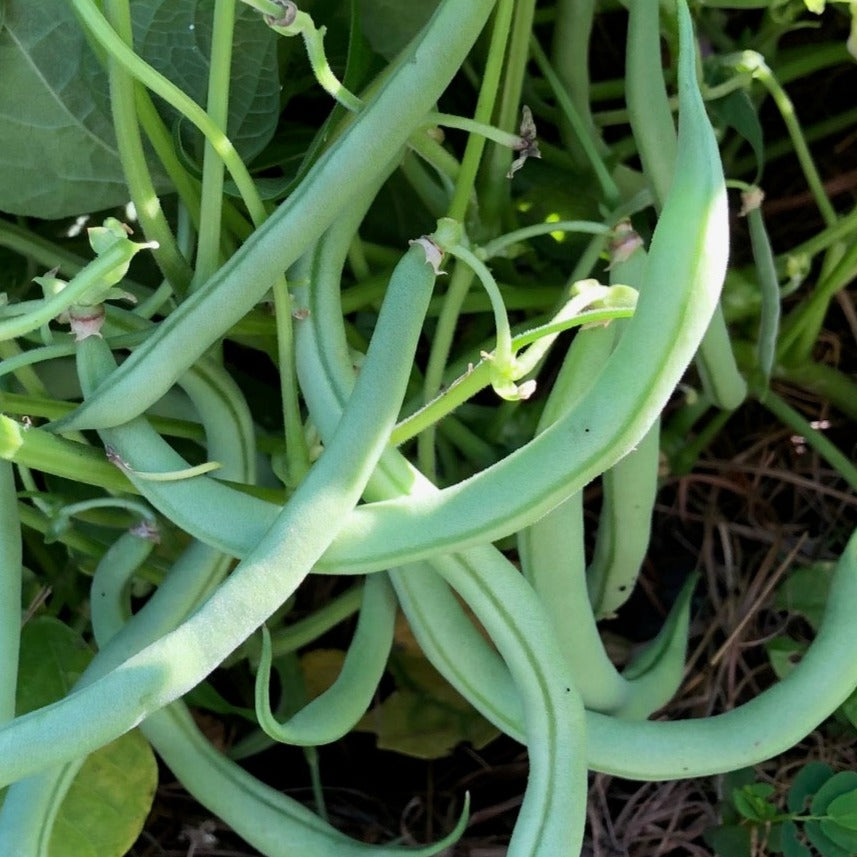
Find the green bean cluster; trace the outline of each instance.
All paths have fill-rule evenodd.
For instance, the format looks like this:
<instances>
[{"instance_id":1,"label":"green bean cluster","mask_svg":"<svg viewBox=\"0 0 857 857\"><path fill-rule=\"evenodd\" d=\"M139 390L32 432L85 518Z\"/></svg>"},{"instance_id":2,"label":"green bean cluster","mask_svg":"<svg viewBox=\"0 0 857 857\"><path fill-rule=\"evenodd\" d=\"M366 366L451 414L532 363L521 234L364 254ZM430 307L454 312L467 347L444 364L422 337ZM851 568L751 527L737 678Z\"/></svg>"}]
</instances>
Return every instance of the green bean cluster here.
<instances>
[{"instance_id":1,"label":"green bean cluster","mask_svg":"<svg viewBox=\"0 0 857 857\"><path fill-rule=\"evenodd\" d=\"M45 855L55 813L86 756L136 726L192 794L264 855L434 854L456 841L467 823L467 798L457 826L432 846L374 846L352 841L320 816L257 780L204 739L182 698L222 664L248 660L255 672L256 738L312 748L338 740L356 726L374 700L394 642L397 612L402 611L427 659L478 712L529 750L529 778L508 854L544 857L579 854L584 834L587 775L591 769L642 781L692 777L743 768L792 746L837 708L857 685L857 536L838 562L823 623L813 645L788 678L733 711L696 721L648 720L672 697L682 680L693 584L689 578L659 634L620 672L607 656L596 622L617 612L631 594L647 551L658 479L662 412L694 359L707 401L729 413L751 394L793 421L769 387L815 319L791 319L792 335L781 341L777 270L758 207L748 210L752 246L765 288L754 369L739 370L719 303L729 251L726 181L697 75L695 38L686 0L678 0L678 131L661 73L658 0L630 4L627 108L647 187L635 197L614 184L585 99L559 98L572 157L590 163L610 206L604 223L565 219L501 232L507 172L477 168L538 151L530 108L519 130L521 83L530 48L552 86L589 82L579 62L552 69L539 45L528 46L533 0L443 0L423 30L359 97L336 77L324 55L324 31L292 3L249 1L282 36L302 34L314 74L339 105L286 198L271 211L225 133L229 78L218 77L204 109L133 52L128 0L72 0L78 20L107 63L119 149L147 244L93 233L94 261L68 259L41 281L46 295L0 317L0 340L22 345L4 353L3 368L28 394L3 393L0 451L0 787L10 786L0 812L0 854ZM52 704L15 717L23 527L38 525L93 561L89 608L97 655L69 693ZM371 335L347 321L346 265L369 291L371 269L360 227L377 193L399 167L439 222L431 235L415 236L376 290ZM494 279L516 247L556 231L588 235L589 246L560 302L516 328L511 289ZM185 241L157 204L140 131L156 142L165 131L147 93L167 101L205 136L200 186L178 174L173 178L198 241ZM299 647L354 612L358 620L340 674L326 691L303 707L286 709L271 697L271 672ZM263 451L253 413L223 359L223 340L252 341L254 326L280 373L284 435ZM456 417L455 410L491 387L521 412L536 389L544 405L527 441L498 459ZM490 18L492 23L485 79L473 120L439 113L436 105ZM282 626L283 608L311 574L366 578L303 625ZM99 497L55 510L22 502L16 480L35 495L32 470L78 481ZM489 310L493 328L470 366L448 363L455 329L470 300ZM34 367L72 356L82 398L79 406L52 405ZM87 542L69 522L105 509L144 520L105 546ZM443 433L490 459L468 478L437 485ZM101 332L62 340L48 325L72 307L98 304ZM212 69L227 67L235 0L216 0ZM605 497L588 567L582 489L600 476ZM132 256L151 252L164 283L155 290L126 281ZM443 124L465 130L471 139L460 164L429 130ZM658 222L648 242L636 234L628 219L653 200ZM120 279L140 300L137 308L101 307ZM612 255L606 286L587 277L603 252ZM591 22L592 4L563 3L559 24L566 28L570 9ZM142 608L131 610L134 580L153 587ZM515 538L519 568L493 543ZM222 199L228 171L244 207ZM433 332L424 373L417 356L427 330ZM14 418L42 407L46 427ZM160 400L176 404L173 418L149 411ZM276 488L266 459L284 460ZM560 333L578 330L562 355ZM156 550L159 528L174 547ZM272 311L257 308L270 291ZM553 358L556 379L541 370Z\"/></svg>"}]
</instances>

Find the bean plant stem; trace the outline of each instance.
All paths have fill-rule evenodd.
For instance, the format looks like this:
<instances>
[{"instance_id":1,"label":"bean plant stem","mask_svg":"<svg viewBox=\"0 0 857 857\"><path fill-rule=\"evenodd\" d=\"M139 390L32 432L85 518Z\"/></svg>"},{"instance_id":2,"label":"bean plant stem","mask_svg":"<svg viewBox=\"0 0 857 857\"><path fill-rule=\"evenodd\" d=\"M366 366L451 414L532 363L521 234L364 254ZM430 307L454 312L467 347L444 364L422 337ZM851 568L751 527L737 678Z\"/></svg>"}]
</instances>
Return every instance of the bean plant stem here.
<instances>
[{"instance_id":1,"label":"bean plant stem","mask_svg":"<svg viewBox=\"0 0 857 857\"><path fill-rule=\"evenodd\" d=\"M139 221L148 240L158 243L153 252L164 274L179 295L186 291L191 279L191 269L178 248L175 238L164 214L147 165L135 109L136 89L138 85L112 53L107 58L110 81L111 103L119 153L126 179ZM106 0L105 9L116 32L116 38L128 46L132 40L130 9L127 0Z\"/></svg>"},{"instance_id":2,"label":"bean plant stem","mask_svg":"<svg viewBox=\"0 0 857 857\"><path fill-rule=\"evenodd\" d=\"M210 141L206 139L204 151L199 233L193 285L203 282L218 269L220 261L221 215L223 194L224 168L223 160ZM227 129L232 62L232 49L236 4L236 0L216 0L214 5L208 79L207 112L213 124L225 135Z\"/></svg>"}]
</instances>

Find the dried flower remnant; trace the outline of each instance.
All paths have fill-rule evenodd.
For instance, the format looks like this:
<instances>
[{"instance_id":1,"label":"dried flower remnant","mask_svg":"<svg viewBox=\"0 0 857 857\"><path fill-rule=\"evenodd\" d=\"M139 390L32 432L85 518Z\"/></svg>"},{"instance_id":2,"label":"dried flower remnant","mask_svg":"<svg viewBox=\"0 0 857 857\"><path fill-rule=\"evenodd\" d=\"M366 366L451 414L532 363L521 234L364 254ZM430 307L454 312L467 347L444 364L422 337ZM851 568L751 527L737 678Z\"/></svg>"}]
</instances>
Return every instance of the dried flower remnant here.
<instances>
[{"instance_id":1,"label":"dried flower remnant","mask_svg":"<svg viewBox=\"0 0 857 857\"><path fill-rule=\"evenodd\" d=\"M443 258L443 252L440 246L428 236L424 236L409 241L409 245L419 244L423 249L426 257L426 263L430 265L436 275L447 274L440 268Z\"/></svg>"},{"instance_id":2,"label":"dried flower remnant","mask_svg":"<svg viewBox=\"0 0 857 857\"><path fill-rule=\"evenodd\" d=\"M511 179L523 166L529 157L542 158L536 137L536 126L530 108L525 104L522 109L522 119L519 131L521 142L518 148L518 157L513 161L507 174L507 178Z\"/></svg>"}]
</instances>

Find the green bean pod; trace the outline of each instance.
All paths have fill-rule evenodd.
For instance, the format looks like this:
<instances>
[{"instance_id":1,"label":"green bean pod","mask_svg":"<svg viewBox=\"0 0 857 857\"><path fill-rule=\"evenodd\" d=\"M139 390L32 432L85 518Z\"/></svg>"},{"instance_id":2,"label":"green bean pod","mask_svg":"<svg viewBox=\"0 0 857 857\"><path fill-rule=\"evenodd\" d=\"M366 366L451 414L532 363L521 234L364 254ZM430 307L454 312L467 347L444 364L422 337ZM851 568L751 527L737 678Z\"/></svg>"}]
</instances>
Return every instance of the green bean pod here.
<instances>
[{"instance_id":1,"label":"green bean pod","mask_svg":"<svg viewBox=\"0 0 857 857\"><path fill-rule=\"evenodd\" d=\"M270 694L270 677L272 661L270 634L264 625L262 653L255 685L256 711L260 726L268 736L280 742L303 746L318 746L336 741L350 731L370 706L384 672L393 643L396 614L396 599L386 574L375 574L366 579L357 627L340 673L333 685L283 723L277 722L271 707Z\"/></svg>"},{"instance_id":2,"label":"green bean pod","mask_svg":"<svg viewBox=\"0 0 857 857\"><path fill-rule=\"evenodd\" d=\"M517 731L528 736L531 769L526 794L509 852L514 857L572 852L582 839L586 782L583 706L550 623L537 596L513 566L492 547L468 551L466 556L433 557L430 564L465 599L496 644L513 680L511 698L519 700L524 722ZM310 413L323 438L333 434L354 380L339 308L339 273L347 251L350 223L339 223L313 255L308 280L314 287L296 292L307 301L309 316L297 336L298 369ZM380 461L378 470L368 486L367 496L374 497L411 491L429 494L437 490L407 464L399 454L391 449ZM429 622L444 627L442 614L429 616ZM503 675L503 665L497 663L489 675ZM404 571L397 576L397 586L402 589ZM457 649L459 640L452 637L447 643ZM404 599L412 604L419 601L418 597ZM455 657L467 659L461 651Z\"/></svg>"},{"instance_id":3,"label":"green bean pod","mask_svg":"<svg viewBox=\"0 0 857 857\"><path fill-rule=\"evenodd\" d=\"M209 360L200 360L195 364L194 369L181 377L178 382L191 400L205 427L208 458L222 463L217 475L222 479L251 483L255 481L256 473L255 431L248 405L240 388L224 368Z\"/></svg>"},{"instance_id":4,"label":"green bean pod","mask_svg":"<svg viewBox=\"0 0 857 857\"><path fill-rule=\"evenodd\" d=\"M760 763L796 745L839 707L857 685L857 623L853 622L853 604L857 602L857 536L855 532L837 564L821 626L806 654L788 677L739 707L712 717L674 721L641 721L586 711L587 761L591 769L632 780L653 781L708 776ZM521 734L523 725L510 674L504 673L496 651L471 623L460 604L454 599L448 602L444 621L449 633L435 635L425 623L419 631L420 614L409 616L416 635L438 670L491 721L504 730L512 723L512 735ZM492 578L483 574L483 584L488 586ZM639 713L629 710L626 716L635 718Z\"/></svg>"},{"instance_id":5,"label":"green bean pod","mask_svg":"<svg viewBox=\"0 0 857 857\"><path fill-rule=\"evenodd\" d=\"M754 205L746 212L752 250L760 286L761 302L760 322L757 345L757 361L762 383L765 387L769 384L776 358L781 310L781 295L772 250L762 214L761 205Z\"/></svg>"},{"instance_id":6,"label":"green bean pod","mask_svg":"<svg viewBox=\"0 0 857 857\"><path fill-rule=\"evenodd\" d=\"M473 0L465 5L457 0L443 0L428 26L408 47L409 54L387 77L344 133L323 154L283 205L247 240L235 255L159 325L157 331L75 413L53 424L57 431L115 426L136 417L157 400L215 342L263 296L277 276L297 260L336 218L357 200L365 197L397 158L408 138L431 110L468 53L493 8L494 0Z\"/></svg>"},{"instance_id":7,"label":"green bean pod","mask_svg":"<svg viewBox=\"0 0 857 857\"><path fill-rule=\"evenodd\" d=\"M451 588L428 561L389 571L399 601L421 650L435 667L476 709L499 729L522 744L527 742L521 698L508 667L496 650L486 640L466 614ZM471 681L473 676L479 676L478 682Z\"/></svg>"},{"instance_id":8,"label":"green bean pod","mask_svg":"<svg viewBox=\"0 0 857 857\"><path fill-rule=\"evenodd\" d=\"M142 726L144 734L168 764L171 770L194 797L215 814L226 821L240 836L267 857L294 857L299 854L314 857L427 857L444 851L460 838L466 825L469 804L466 799L461 818L449 834L431 845L410 848L390 845L373 845L355 841L328 825L303 805L258 780L214 748L197 727L186 705L180 700L149 716Z\"/></svg>"},{"instance_id":9,"label":"green bean pod","mask_svg":"<svg viewBox=\"0 0 857 857\"><path fill-rule=\"evenodd\" d=\"M154 507L182 529L210 545L232 556L245 557L274 522L281 510L278 506L240 492L209 477L201 476L186 480L161 482L138 478L133 471L181 470L189 465L151 426L145 418L139 417L124 425L100 431L100 436L105 445L113 448L129 468L123 474ZM86 396L115 370L116 364L108 345L101 339L89 337L78 351L78 371L83 391Z\"/></svg>"},{"instance_id":10,"label":"green bean pod","mask_svg":"<svg viewBox=\"0 0 857 857\"><path fill-rule=\"evenodd\" d=\"M385 857L429 857L445 848L460 836L467 816L466 806L457 827L439 842L420 848L400 848L368 845L354 841L328 825L301 804L260 782L214 748L199 730L184 703L178 701L150 716L140 725L144 735L191 794L267 857L291 857L297 851L319 857ZM116 642L124 637L124 649L132 637L141 645L147 639L156 639L159 631L149 622L140 623L141 612L126 622L130 606L127 599L128 565L103 562L93 580L93 624L97 640L102 650L93 662L103 661L99 672L104 672L104 652L116 653ZM215 556L212 551L197 543L189 548L155 596L165 590L156 609L142 608L157 620L172 616L176 621L198 601L192 578L210 577L209 561ZM177 577L182 581L179 587L167 585ZM28 780L11 788L10 794L16 789L34 781ZM30 857L25 852L9 851L20 857Z\"/></svg>"},{"instance_id":11,"label":"green bean pod","mask_svg":"<svg viewBox=\"0 0 857 857\"><path fill-rule=\"evenodd\" d=\"M657 491L660 442L660 421L658 418L635 449L602 475L603 500L593 558L587 570L587 578L589 597L597 619L612 617L633 592L650 540L652 511Z\"/></svg>"},{"instance_id":12,"label":"green bean pod","mask_svg":"<svg viewBox=\"0 0 857 857\"><path fill-rule=\"evenodd\" d=\"M385 446L397 418L435 277L422 246L417 242L406 252L393 274L367 355L339 424L321 456L264 537L230 577L179 626L92 684L56 703L26 715L0 729L0 755L4 760L0 781L2 786L56 763L85 754L127 730L198 683L284 602L309 572L359 498ZM90 348L86 339L80 345L83 354ZM102 704L106 696L113 701L108 708ZM383 389L388 394L379 399L376 390Z\"/></svg>"},{"instance_id":13,"label":"green bean pod","mask_svg":"<svg viewBox=\"0 0 857 857\"><path fill-rule=\"evenodd\" d=\"M470 479L439 492L369 504L356 509L325 558L325 563L366 571L423 558L440 549L450 551L492 540L518 530L535 521L631 451L654 422L699 346L719 297L728 255L728 224L725 188L716 142L696 84L692 28L688 10L680 4L682 47L679 68L680 129L676 175L652 240L639 302L625 332L595 384L572 410L523 447ZM507 499L500 513L494 500L498 495Z\"/></svg>"},{"instance_id":14,"label":"green bean pod","mask_svg":"<svg viewBox=\"0 0 857 857\"><path fill-rule=\"evenodd\" d=\"M673 172L677 154L676 133L663 76L661 61L660 18L660 0L637 0L629 5L625 93L630 124L644 172L659 207L664 204L673 178Z\"/></svg>"},{"instance_id":15,"label":"green bean pod","mask_svg":"<svg viewBox=\"0 0 857 857\"><path fill-rule=\"evenodd\" d=\"M66 794L87 757L85 753L64 764L12 785L6 794L0 813L0 853L24 857L42 857L47 854L55 819ZM108 550L97 567L96 578L107 569L127 584L138 567L147 559L155 544L150 540L126 531ZM91 601L94 614L100 603L109 601L107 592L94 587ZM84 686L98 670L94 660L75 687Z\"/></svg>"},{"instance_id":16,"label":"green bean pod","mask_svg":"<svg viewBox=\"0 0 857 857\"><path fill-rule=\"evenodd\" d=\"M698 574L691 574L671 609L658 635L635 656L622 672L622 676L628 683L629 692L622 706L609 713L619 718L644 720L671 700L681 684L685 670L690 620L691 598L698 579Z\"/></svg>"},{"instance_id":17,"label":"green bean pod","mask_svg":"<svg viewBox=\"0 0 857 857\"><path fill-rule=\"evenodd\" d=\"M602 643L590 605L587 589L582 492L578 491L544 516L518 534L518 546L523 573L535 590L549 615L586 707L608 713L622 704L628 691L627 685L609 659ZM612 323L607 327L598 327L579 331L570 347L545 407L539 425L541 432L574 406L584 393L598 382L598 368L605 364L615 344L617 325Z\"/></svg>"},{"instance_id":18,"label":"green bean pod","mask_svg":"<svg viewBox=\"0 0 857 857\"><path fill-rule=\"evenodd\" d=\"M629 119L645 174L651 185L658 208L667 198L675 167L677 151L675 129L661 67L660 20L660 3L656 0L640 0L630 4L627 46L626 91ZM732 411L746 399L747 386L737 367L730 343L722 310L718 304L712 316L710 324L701 342L696 362L706 392L719 407Z\"/></svg>"}]
</instances>

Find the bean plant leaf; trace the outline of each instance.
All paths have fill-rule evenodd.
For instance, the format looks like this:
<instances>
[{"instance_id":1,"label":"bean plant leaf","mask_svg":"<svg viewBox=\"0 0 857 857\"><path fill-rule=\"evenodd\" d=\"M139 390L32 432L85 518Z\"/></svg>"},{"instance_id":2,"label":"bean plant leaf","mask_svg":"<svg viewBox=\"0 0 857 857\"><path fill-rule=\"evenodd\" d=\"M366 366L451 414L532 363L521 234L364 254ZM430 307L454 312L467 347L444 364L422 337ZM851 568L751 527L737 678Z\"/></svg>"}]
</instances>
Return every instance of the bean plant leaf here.
<instances>
[{"instance_id":1,"label":"bean plant leaf","mask_svg":"<svg viewBox=\"0 0 857 857\"><path fill-rule=\"evenodd\" d=\"M89 756L75 778L58 811L48 850L48 857L121 857L128 852L141 831L151 807L157 784L157 764L151 748L139 732L135 730L122 736ZM22 629L18 687L17 713L22 714L52 702L66 694L80 677L93 655L78 633L53 617L41 617L30 621Z\"/></svg>"},{"instance_id":2,"label":"bean plant leaf","mask_svg":"<svg viewBox=\"0 0 857 857\"><path fill-rule=\"evenodd\" d=\"M828 815L841 826L853 831L857 831L857 789L856 789L840 795L832 800L827 809Z\"/></svg>"},{"instance_id":3,"label":"bean plant leaf","mask_svg":"<svg viewBox=\"0 0 857 857\"><path fill-rule=\"evenodd\" d=\"M112 125L106 106L107 79L91 51L71 9L64 0L7 0L5 7L5 26L0 32L0 137L0 210L14 214L53 218L89 212L127 201L127 192L116 148ZM105 93L105 98L96 99L95 92Z\"/></svg>"},{"instance_id":4,"label":"bean plant leaf","mask_svg":"<svg viewBox=\"0 0 857 857\"><path fill-rule=\"evenodd\" d=\"M824 611L834 568L831 563L817 563L795 569L778 589L775 598L775 607L780 610L801 614L817 629Z\"/></svg>"},{"instance_id":5,"label":"bean plant leaf","mask_svg":"<svg viewBox=\"0 0 857 857\"><path fill-rule=\"evenodd\" d=\"M227 134L245 161L249 162L266 146L273 134L278 119L280 87L277 64L277 35L265 25L257 11L240 3L235 20ZM136 51L148 62L202 106L206 104L212 38L213 0L162 0L141 2L131 2ZM178 118L171 108L164 107L164 112L174 121Z\"/></svg>"},{"instance_id":6,"label":"bean plant leaf","mask_svg":"<svg viewBox=\"0 0 857 857\"><path fill-rule=\"evenodd\" d=\"M150 746L140 732L135 730L122 736L89 756L77 775L59 810L51 836L48 857L123 857L138 838L152 805L158 779L157 763Z\"/></svg>"},{"instance_id":7,"label":"bean plant leaf","mask_svg":"<svg viewBox=\"0 0 857 857\"><path fill-rule=\"evenodd\" d=\"M62 0L4 0L5 20L0 33L0 116L0 211L49 219L82 214L126 204L128 196L110 115L107 76L87 41L70 5ZM254 11L243 5L236 19L228 132L242 157L248 161L264 147L273 133L279 113L279 87L275 35ZM132 2L136 47L141 56L204 105L206 89L213 3L182 0L154 2ZM158 192L167 192L171 188L162 170L151 166Z\"/></svg>"},{"instance_id":8,"label":"bean plant leaf","mask_svg":"<svg viewBox=\"0 0 857 857\"><path fill-rule=\"evenodd\" d=\"M816 821L807 821L804 827L807 838L815 849L824 857L853 857L853 851L840 846L827 835L822 828L822 822Z\"/></svg>"},{"instance_id":9,"label":"bean plant leaf","mask_svg":"<svg viewBox=\"0 0 857 857\"><path fill-rule=\"evenodd\" d=\"M824 762L811 762L803 767L796 775L788 792L787 799L787 807L790 813L800 813L804 812L810 799L833 775L833 769Z\"/></svg>"},{"instance_id":10,"label":"bean plant leaf","mask_svg":"<svg viewBox=\"0 0 857 857\"><path fill-rule=\"evenodd\" d=\"M744 90L736 90L722 98L709 102L708 106L715 118L722 124L733 128L750 146L755 156L757 167L754 182L760 181L765 163L765 155L762 126L755 107L748 93Z\"/></svg>"},{"instance_id":11,"label":"bean plant leaf","mask_svg":"<svg viewBox=\"0 0 857 857\"><path fill-rule=\"evenodd\" d=\"M756 822L767 822L776 817L778 813L776 806L771 803L770 799L774 792L773 786L765 783L754 783L733 792L732 801L739 813L748 820Z\"/></svg>"},{"instance_id":12,"label":"bean plant leaf","mask_svg":"<svg viewBox=\"0 0 857 857\"><path fill-rule=\"evenodd\" d=\"M18 716L53 702L66 695L83 673L92 657L92 653L80 636L60 621L52 617L39 617L26 623L22 630L16 710Z\"/></svg>"},{"instance_id":13,"label":"bean plant leaf","mask_svg":"<svg viewBox=\"0 0 857 857\"><path fill-rule=\"evenodd\" d=\"M784 857L812 857L812 853L808 847L798 839L798 826L792 821L785 821L782 826L780 844Z\"/></svg>"},{"instance_id":14,"label":"bean plant leaf","mask_svg":"<svg viewBox=\"0 0 857 857\"><path fill-rule=\"evenodd\" d=\"M751 834L749 828L739 825L725 825L720 827L710 828L703 833L703 839L713 850L717 857L750 857L752 850Z\"/></svg>"},{"instance_id":15,"label":"bean plant leaf","mask_svg":"<svg viewBox=\"0 0 857 857\"><path fill-rule=\"evenodd\" d=\"M837 820L829 819L820 821L820 828L824 835L831 841L851 855L857 854L857 831L841 824Z\"/></svg>"},{"instance_id":16,"label":"bean plant leaf","mask_svg":"<svg viewBox=\"0 0 857 857\"><path fill-rule=\"evenodd\" d=\"M438 5L439 0L359 0L364 34L371 47L378 53L388 59L393 59L422 28Z\"/></svg>"},{"instance_id":17,"label":"bean plant leaf","mask_svg":"<svg viewBox=\"0 0 857 857\"><path fill-rule=\"evenodd\" d=\"M819 816L828 814L830 805L834 799L857 789L857 771L842 771L829 778L817 791L811 803L811 811L813 815Z\"/></svg>"},{"instance_id":18,"label":"bean plant leaf","mask_svg":"<svg viewBox=\"0 0 857 857\"><path fill-rule=\"evenodd\" d=\"M355 729L376 733L378 737L378 747L422 759L436 759L446 756L459 744L466 741L477 749L484 747L499 734L498 730L484 718L462 697L454 690L423 655L403 618L399 616L390 668L397 680L398 689L363 717Z\"/></svg>"}]
</instances>

